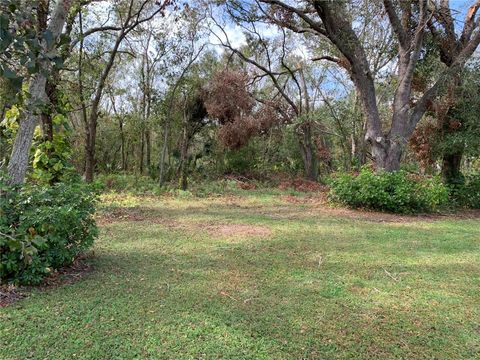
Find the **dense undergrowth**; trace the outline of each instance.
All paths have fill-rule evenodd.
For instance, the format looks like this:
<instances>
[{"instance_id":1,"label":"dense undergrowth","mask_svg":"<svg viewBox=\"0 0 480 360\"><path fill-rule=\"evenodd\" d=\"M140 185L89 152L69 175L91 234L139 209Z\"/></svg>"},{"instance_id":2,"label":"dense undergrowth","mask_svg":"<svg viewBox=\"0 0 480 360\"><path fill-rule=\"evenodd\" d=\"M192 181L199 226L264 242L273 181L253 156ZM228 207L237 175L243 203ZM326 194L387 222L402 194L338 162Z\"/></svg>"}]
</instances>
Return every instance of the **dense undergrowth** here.
<instances>
[{"instance_id":1,"label":"dense undergrowth","mask_svg":"<svg viewBox=\"0 0 480 360\"><path fill-rule=\"evenodd\" d=\"M2 282L9 282L21 284L38 284L54 270L72 263L77 256L92 246L97 233L97 229L94 217L97 194L91 187L79 182L59 183L53 186L39 185L26 185L16 188L8 187L4 182L0 182L0 251L0 273Z\"/></svg>"}]
</instances>

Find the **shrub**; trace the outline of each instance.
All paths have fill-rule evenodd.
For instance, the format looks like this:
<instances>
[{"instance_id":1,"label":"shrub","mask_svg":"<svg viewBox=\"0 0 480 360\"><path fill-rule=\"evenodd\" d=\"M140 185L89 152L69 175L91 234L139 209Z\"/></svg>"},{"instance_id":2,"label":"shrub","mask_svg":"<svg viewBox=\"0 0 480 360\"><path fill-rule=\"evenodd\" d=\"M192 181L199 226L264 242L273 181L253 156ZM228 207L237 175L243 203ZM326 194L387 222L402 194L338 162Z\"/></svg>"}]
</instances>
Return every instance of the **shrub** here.
<instances>
[{"instance_id":1,"label":"shrub","mask_svg":"<svg viewBox=\"0 0 480 360\"><path fill-rule=\"evenodd\" d=\"M367 168L363 168L358 175L348 174L340 174L330 179L330 184L331 188L329 196L332 201L346 205L355 208L365 208L375 210L398 213L407 213L432 212L437 210L448 202L448 191L445 185L436 177L430 178L414 176L404 171L376 173Z\"/></svg>"},{"instance_id":2,"label":"shrub","mask_svg":"<svg viewBox=\"0 0 480 360\"><path fill-rule=\"evenodd\" d=\"M449 184L450 197L453 203L458 206L463 207L478 209L480 209L480 174L476 174L474 175L469 175L465 177L460 179L456 182Z\"/></svg>"},{"instance_id":3,"label":"shrub","mask_svg":"<svg viewBox=\"0 0 480 360\"><path fill-rule=\"evenodd\" d=\"M37 284L54 269L71 264L75 257L92 246L94 239L97 234L97 228L93 216L95 211L96 195L90 188L81 183L59 183L53 186L40 186L26 185L21 188L8 188L0 178L0 246L0 275L2 282L9 282L21 284Z\"/></svg>"}]
</instances>

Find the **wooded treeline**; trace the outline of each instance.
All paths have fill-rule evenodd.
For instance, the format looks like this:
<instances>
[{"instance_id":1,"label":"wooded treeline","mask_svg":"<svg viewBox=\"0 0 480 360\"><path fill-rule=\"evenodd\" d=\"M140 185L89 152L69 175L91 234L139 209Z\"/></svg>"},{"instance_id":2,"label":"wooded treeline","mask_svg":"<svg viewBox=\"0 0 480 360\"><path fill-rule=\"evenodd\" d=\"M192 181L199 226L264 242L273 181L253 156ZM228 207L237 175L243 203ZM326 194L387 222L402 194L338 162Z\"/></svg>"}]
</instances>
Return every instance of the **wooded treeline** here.
<instances>
[{"instance_id":1,"label":"wooded treeline","mask_svg":"<svg viewBox=\"0 0 480 360\"><path fill-rule=\"evenodd\" d=\"M376 170L395 171L403 167L422 174L442 174L446 182L454 182L465 173L480 169L479 68L476 53L480 40L478 9L480 0L461 7L446 0L261 1L192 1L185 4L176 1L130 0L102 1L92 0L3 0L0 6L0 120L0 166L13 184L21 184L26 178L54 184L72 173L80 173L90 183L98 173L128 173L153 177L160 186L170 182L186 189L190 177L209 178L233 173L267 177L280 173L316 180L335 171L352 171L370 163Z\"/></svg>"}]
</instances>

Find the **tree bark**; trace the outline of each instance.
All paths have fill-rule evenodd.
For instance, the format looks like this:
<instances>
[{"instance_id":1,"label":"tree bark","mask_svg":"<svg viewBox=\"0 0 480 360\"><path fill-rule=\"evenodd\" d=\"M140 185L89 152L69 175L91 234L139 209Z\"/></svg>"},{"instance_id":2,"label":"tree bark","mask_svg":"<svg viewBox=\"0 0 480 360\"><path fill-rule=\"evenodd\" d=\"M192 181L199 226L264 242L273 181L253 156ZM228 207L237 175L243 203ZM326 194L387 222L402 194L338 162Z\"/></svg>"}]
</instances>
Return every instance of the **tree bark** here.
<instances>
[{"instance_id":1,"label":"tree bark","mask_svg":"<svg viewBox=\"0 0 480 360\"><path fill-rule=\"evenodd\" d=\"M97 117L93 117L91 116L86 126L85 158L85 174L84 174L86 182L90 183L94 181L95 163L95 151L96 141L97 121Z\"/></svg>"},{"instance_id":2,"label":"tree bark","mask_svg":"<svg viewBox=\"0 0 480 360\"><path fill-rule=\"evenodd\" d=\"M168 151L169 129L169 124L170 120L169 117L165 117L164 132L164 136L163 141L162 152L160 157L159 172L159 186L163 186L165 182L165 164L166 156Z\"/></svg>"},{"instance_id":3,"label":"tree bark","mask_svg":"<svg viewBox=\"0 0 480 360\"><path fill-rule=\"evenodd\" d=\"M146 156L146 166L147 172L150 176L151 168L151 134L149 129L146 129L145 136Z\"/></svg>"},{"instance_id":4,"label":"tree bark","mask_svg":"<svg viewBox=\"0 0 480 360\"><path fill-rule=\"evenodd\" d=\"M463 151L456 151L458 152L445 154L444 153L442 161L442 176L445 182L451 184L449 183L454 183L462 179L461 166L463 155Z\"/></svg>"},{"instance_id":5,"label":"tree bark","mask_svg":"<svg viewBox=\"0 0 480 360\"><path fill-rule=\"evenodd\" d=\"M32 144L34 131L39 121L38 109L36 109L39 103L44 103L47 99L46 93L47 75L50 69L50 65L49 60L40 60L39 71L31 80L29 84L29 92L30 96L24 113L24 117L20 123L14 143L8 167L9 182L13 185L17 185L23 183L27 172L30 149ZM57 5L48 26L48 30L51 32L53 40L49 45L46 41L42 41L42 52L45 54L53 50L57 40L61 33L65 24L66 18L74 0L58 0Z\"/></svg>"},{"instance_id":6,"label":"tree bark","mask_svg":"<svg viewBox=\"0 0 480 360\"><path fill-rule=\"evenodd\" d=\"M125 140L125 135L123 129L123 122L120 118L119 121L119 126L121 142L121 169L122 171L126 171L127 170L126 161Z\"/></svg>"},{"instance_id":7,"label":"tree bark","mask_svg":"<svg viewBox=\"0 0 480 360\"><path fill-rule=\"evenodd\" d=\"M23 183L25 178L28 166L30 150L32 143L35 128L38 123L38 116L33 108L36 101L44 102L46 99L45 89L46 83L46 75L39 73L31 79L29 88L30 98L27 104L27 110L25 111L24 118L20 123L14 143L8 166L9 183L12 185L17 185Z\"/></svg>"},{"instance_id":8,"label":"tree bark","mask_svg":"<svg viewBox=\"0 0 480 360\"><path fill-rule=\"evenodd\" d=\"M188 119L186 114L184 112L182 139L181 152L179 172L180 178L181 189L186 191L188 187L188 149L189 145L188 130Z\"/></svg>"},{"instance_id":9,"label":"tree bark","mask_svg":"<svg viewBox=\"0 0 480 360\"><path fill-rule=\"evenodd\" d=\"M311 123L307 122L302 124L300 129L300 142L300 150L302 158L304 165L304 176L309 180L314 181L318 181L318 162L316 154L316 150L314 144L312 140L312 134Z\"/></svg>"}]
</instances>

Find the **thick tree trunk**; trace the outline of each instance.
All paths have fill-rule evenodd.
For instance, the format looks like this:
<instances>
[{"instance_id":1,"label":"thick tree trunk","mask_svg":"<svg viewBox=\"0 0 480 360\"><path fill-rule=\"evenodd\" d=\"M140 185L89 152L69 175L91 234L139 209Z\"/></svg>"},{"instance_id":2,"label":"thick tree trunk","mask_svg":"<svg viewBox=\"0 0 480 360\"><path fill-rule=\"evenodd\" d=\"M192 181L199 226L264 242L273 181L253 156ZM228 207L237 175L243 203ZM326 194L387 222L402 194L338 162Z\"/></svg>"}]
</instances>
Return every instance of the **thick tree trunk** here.
<instances>
[{"instance_id":1,"label":"thick tree trunk","mask_svg":"<svg viewBox=\"0 0 480 360\"><path fill-rule=\"evenodd\" d=\"M36 113L38 104L46 102L46 87L47 79L46 74L48 74L50 65L47 60L42 60L40 64L39 72L31 79L29 86L29 90L30 98L27 104L27 109L24 114L25 115L21 122L16 136L8 166L8 174L10 178L10 183L15 185L23 183L27 172L30 149L32 144L33 136L35 128L38 124L39 120L38 114ZM42 52L47 53L53 50L53 46L63 30L66 18L72 4L72 0L59 0L50 21L48 28L52 35L54 41L50 45L45 42L42 43Z\"/></svg>"},{"instance_id":2,"label":"thick tree trunk","mask_svg":"<svg viewBox=\"0 0 480 360\"><path fill-rule=\"evenodd\" d=\"M391 144L386 152L386 156L383 162L383 169L386 171L391 172L400 170L401 159L403 152L404 148L405 147L400 144L395 142Z\"/></svg>"},{"instance_id":3,"label":"thick tree trunk","mask_svg":"<svg viewBox=\"0 0 480 360\"><path fill-rule=\"evenodd\" d=\"M304 165L304 175L306 179L313 181L317 181L318 177L318 170L317 168L315 156L311 148L302 144L301 147L301 153Z\"/></svg>"},{"instance_id":4,"label":"thick tree trunk","mask_svg":"<svg viewBox=\"0 0 480 360\"><path fill-rule=\"evenodd\" d=\"M375 142L373 143L371 148L375 161L375 167L377 171L383 171L392 172L400 170L401 158L405 147L402 142L398 142L394 141L390 142L387 138L386 144L378 144Z\"/></svg>"},{"instance_id":5,"label":"thick tree trunk","mask_svg":"<svg viewBox=\"0 0 480 360\"><path fill-rule=\"evenodd\" d=\"M25 178L28 166L30 150L32 143L35 128L38 123L38 116L35 112L34 103L38 101L44 102L46 98L45 90L46 82L46 76L39 72L31 81L29 86L30 100L28 103L24 118L20 122L19 128L17 132L8 166L9 181L11 185L17 185L23 183Z\"/></svg>"},{"instance_id":6,"label":"thick tree trunk","mask_svg":"<svg viewBox=\"0 0 480 360\"><path fill-rule=\"evenodd\" d=\"M454 153L445 154L443 155L442 168L442 177L446 183L454 183L459 181L462 177L461 168L461 164L463 156L463 151L458 151Z\"/></svg>"}]
</instances>

